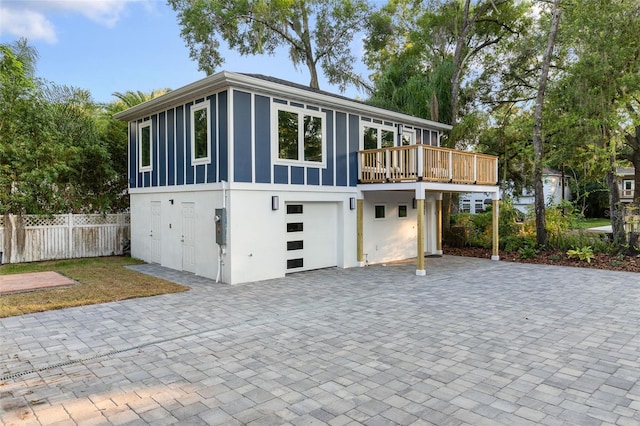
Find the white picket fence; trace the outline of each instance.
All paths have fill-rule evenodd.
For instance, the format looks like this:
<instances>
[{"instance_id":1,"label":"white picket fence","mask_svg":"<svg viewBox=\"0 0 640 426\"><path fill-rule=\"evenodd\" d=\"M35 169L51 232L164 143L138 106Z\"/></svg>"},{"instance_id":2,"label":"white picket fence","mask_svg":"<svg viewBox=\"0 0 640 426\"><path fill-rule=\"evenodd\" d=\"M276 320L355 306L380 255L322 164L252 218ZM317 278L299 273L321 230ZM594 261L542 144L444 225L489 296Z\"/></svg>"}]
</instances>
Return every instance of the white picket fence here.
<instances>
[{"instance_id":1,"label":"white picket fence","mask_svg":"<svg viewBox=\"0 0 640 426\"><path fill-rule=\"evenodd\" d=\"M19 216L7 214L0 216L0 252L2 252L2 263L17 263L60 259L119 255L123 253L124 243L130 238L130 218L128 213L102 215L98 214L66 214L46 216L34 215L27 215Z\"/></svg>"}]
</instances>

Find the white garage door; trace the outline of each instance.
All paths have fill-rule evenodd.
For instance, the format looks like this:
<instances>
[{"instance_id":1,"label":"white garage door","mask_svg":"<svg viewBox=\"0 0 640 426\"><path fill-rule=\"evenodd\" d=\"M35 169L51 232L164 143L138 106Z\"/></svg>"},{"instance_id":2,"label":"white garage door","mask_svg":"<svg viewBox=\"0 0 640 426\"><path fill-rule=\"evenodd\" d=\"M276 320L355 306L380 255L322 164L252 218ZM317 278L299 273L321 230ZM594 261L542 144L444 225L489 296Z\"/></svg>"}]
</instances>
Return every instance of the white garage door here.
<instances>
[{"instance_id":1,"label":"white garage door","mask_svg":"<svg viewBox=\"0 0 640 426\"><path fill-rule=\"evenodd\" d=\"M337 262L337 218L338 208L336 203L286 203L287 273L336 266Z\"/></svg>"}]
</instances>

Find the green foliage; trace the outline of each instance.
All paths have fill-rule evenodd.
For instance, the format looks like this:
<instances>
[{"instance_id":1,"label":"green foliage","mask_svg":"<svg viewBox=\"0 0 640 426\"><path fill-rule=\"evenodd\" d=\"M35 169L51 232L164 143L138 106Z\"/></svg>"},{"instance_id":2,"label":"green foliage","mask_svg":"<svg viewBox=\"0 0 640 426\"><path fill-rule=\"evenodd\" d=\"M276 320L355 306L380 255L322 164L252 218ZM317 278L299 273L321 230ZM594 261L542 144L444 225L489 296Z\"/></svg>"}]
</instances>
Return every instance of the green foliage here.
<instances>
[{"instance_id":1,"label":"green foliage","mask_svg":"<svg viewBox=\"0 0 640 426\"><path fill-rule=\"evenodd\" d=\"M32 74L34 64L29 62L38 56L25 44L21 42L12 45L0 45L0 67L3 71L0 99L0 213L29 214L41 214L120 211L128 208L128 198L126 194L126 124L117 126L111 118L100 118L101 109L93 102L89 93L81 89L37 81Z\"/></svg>"},{"instance_id":2,"label":"green foliage","mask_svg":"<svg viewBox=\"0 0 640 426\"><path fill-rule=\"evenodd\" d=\"M168 0L169 5L178 13L179 22L182 28L181 33L189 48L191 57L198 62L199 68L210 75L225 61L220 52L220 40L225 41L229 47L243 55L274 54L278 47L287 47L293 67L306 66L311 74L311 87L318 88L317 69L318 64L331 84L338 84L342 90L349 84L361 84L365 80L353 73L353 64L356 60L349 47L355 34L363 25L369 11L369 6L365 0L280 0L276 1L262 0L199 0Z\"/></svg>"},{"instance_id":3,"label":"green foliage","mask_svg":"<svg viewBox=\"0 0 640 426\"><path fill-rule=\"evenodd\" d=\"M567 251L566 253L569 258L577 258L582 261L587 261L585 262L590 263L595 256L593 250L590 246L585 246L581 247L575 247Z\"/></svg>"},{"instance_id":4,"label":"green foliage","mask_svg":"<svg viewBox=\"0 0 640 426\"><path fill-rule=\"evenodd\" d=\"M526 245L518 249L518 257L521 259L526 259L535 258L539 254L539 250L534 247L536 246L532 246Z\"/></svg>"}]
</instances>

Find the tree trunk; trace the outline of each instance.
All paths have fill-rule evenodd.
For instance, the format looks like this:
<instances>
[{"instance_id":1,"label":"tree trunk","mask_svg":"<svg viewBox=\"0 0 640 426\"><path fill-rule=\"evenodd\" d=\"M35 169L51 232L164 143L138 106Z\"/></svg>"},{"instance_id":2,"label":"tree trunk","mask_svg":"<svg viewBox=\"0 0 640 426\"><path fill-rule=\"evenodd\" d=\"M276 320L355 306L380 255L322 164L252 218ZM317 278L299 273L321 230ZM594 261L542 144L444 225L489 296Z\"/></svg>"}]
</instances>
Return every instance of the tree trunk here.
<instances>
[{"instance_id":1,"label":"tree trunk","mask_svg":"<svg viewBox=\"0 0 640 426\"><path fill-rule=\"evenodd\" d=\"M553 16L544 58L543 60L536 100L536 105L534 115L533 143L534 151L535 210L536 220L536 237L538 246L543 246L547 244L547 239L545 213L545 204L542 179L543 165L544 145L541 134L542 128L542 119L544 98L548 75L560 19L560 15L559 0L555 0L553 7Z\"/></svg>"},{"instance_id":2,"label":"tree trunk","mask_svg":"<svg viewBox=\"0 0 640 426\"><path fill-rule=\"evenodd\" d=\"M465 0L463 12L462 28L457 37L453 61L453 72L451 84L451 125L455 127L457 119L457 113L460 85L460 78L463 66L462 62L464 50L466 46L466 40L470 30L472 23L469 22L469 18L470 0ZM449 138L449 147L453 149L455 146L455 141L453 136Z\"/></svg>"},{"instance_id":3,"label":"tree trunk","mask_svg":"<svg viewBox=\"0 0 640 426\"><path fill-rule=\"evenodd\" d=\"M615 170L615 165L611 160L611 166L607 172L606 176L606 180L609 191L610 215L613 235L613 242L620 250L625 243L626 245L626 235L624 229L624 221L623 212L621 209L620 195Z\"/></svg>"},{"instance_id":4,"label":"tree trunk","mask_svg":"<svg viewBox=\"0 0 640 426\"><path fill-rule=\"evenodd\" d=\"M630 160L634 168L634 191L633 202L636 206L640 206L640 124L635 127L635 134L625 134L625 143L630 150L631 151L629 155L625 156L626 159Z\"/></svg>"}]
</instances>

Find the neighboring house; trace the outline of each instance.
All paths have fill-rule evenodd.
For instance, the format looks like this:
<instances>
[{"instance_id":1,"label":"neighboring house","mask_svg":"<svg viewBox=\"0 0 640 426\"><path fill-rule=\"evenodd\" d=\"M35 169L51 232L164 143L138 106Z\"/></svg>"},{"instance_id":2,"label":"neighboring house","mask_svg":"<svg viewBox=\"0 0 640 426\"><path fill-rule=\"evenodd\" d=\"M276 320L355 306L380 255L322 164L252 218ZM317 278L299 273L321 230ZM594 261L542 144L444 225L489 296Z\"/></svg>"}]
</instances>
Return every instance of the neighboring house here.
<instances>
[{"instance_id":1,"label":"neighboring house","mask_svg":"<svg viewBox=\"0 0 640 426\"><path fill-rule=\"evenodd\" d=\"M543 192L546 206L555 206L560 204L563 199L568 201L572 199L572 195L570 190L567 176L563 177L561 172L551 169L543 168ZM486 207L491 200L488 194L474 193L460 195L459 207L461 212L477 213L484 212ZM535 191L525 189L521 195L514 196L510 190L506 192L512 199L514 207L520 211L526 213L533 208L535 201ZM500 198L504 197L504 191L500 190ZM564 178L564 193L562 188L563 183Z\"/></svg>"},{"instance_id":2,"label":"neighboring house","mask_svg":"<svg viewBox=\"0 0 640 426\"><path fill-rule=\"evenodd\" d=\"M451 126L391 111L278 79L257 75L220 72L115 115L129 122L129 191L131 199L131 252L134 257L230 283L237 283L281 277L287 273L334 266L342 268L417 257L416 275L425 275L424 254L442 254L440 229L443 192L489 192L497 204L497 161L495 157L439 148L440 135Z\"/></svg>"},{"instance_id":3,"label":"neighboring house","mask_svg":"<svg viewBox=\"0 0 640 426\"><path fill-rule=\"evenodd\" d=\"M634 167L617 167L616 170L616 174L618 181L618 186L620 189L620 201L622 202L631 203L633 200L635 188L635 171Z\"/></svg>"}]
</instances>

